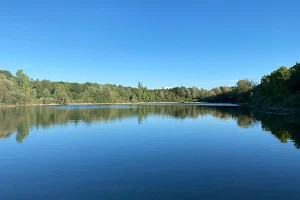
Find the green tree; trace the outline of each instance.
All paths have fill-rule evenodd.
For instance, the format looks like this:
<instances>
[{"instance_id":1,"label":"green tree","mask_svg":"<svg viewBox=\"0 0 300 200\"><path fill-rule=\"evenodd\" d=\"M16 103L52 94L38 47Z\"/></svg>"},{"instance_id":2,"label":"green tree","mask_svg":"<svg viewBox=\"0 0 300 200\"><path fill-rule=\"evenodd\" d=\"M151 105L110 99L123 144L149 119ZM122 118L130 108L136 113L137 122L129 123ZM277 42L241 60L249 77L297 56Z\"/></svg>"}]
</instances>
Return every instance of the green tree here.
<instances>
[{"instance_id":1,"label":"green tree","mask_svg":"<svg viewBox=\"0 0 300 200\"><path fill-rule=\"evenodd\" d=\"M237 98L238 102L249 101L251 96L252 88L253 90L252 86L252 82L247 79L241 79L243 80L239 80L237 83L236 89L237 93Z\"/></svg>"},{"instance_id":2,"label":"green tree","mask_svg":"<svg viewBox=\"0 0 300 200\"><path fill-rule=\"evenodd\" d=\"M263 77L261 81L262 95L271 96L284 97L286 96L288 92L287 81L290 77L290 71L288 68L284 67L280 67L280 68L274 71L269 75Z\"/></svg>"},{"instance_id":3,"label":"green tree","mask_svg":"<svg viewBox=\"0 0 300 200\"><path fill-rule=\"evenodd\" d=\"M31 103L35 101L36 95L36 91L31 87L31 83L30 78L22 71L24 70L18 70L16 74L17 90L18 103L23 104Z\"/></svg>"},{"instance_id":4,"label":"green tree","mask_svg":"<svg viewBox=\"0 0 300 200\"><path fill-rule=\"evenodd\" d=\"M14 90L13 82L7 79L7 77L2 74L0 74L0 104L12 104L15 97L15 93L16 93Z\"/></svg>"},{"instance_id":5,"label":"green tree","mask_svg":"<svg viewBox=\"0 0 300 200\"><path fill-rule=\"evenodd\" d=\"M57 103L62 104L68 104L69 100L69 97L68 96L65 88L64 85L60 84L55 88L55 98Z\"/></svg>"},{"instance_id":6,"label":"green tree","mask_svg":"<svg viewBox=\"0 0 300 200\"><path fill-rule=\"evenodd\" d=\"M290 74L290 79L288 81L288 86L290 91L294 93L300 91L300 63L297 62L296 65L293 66L290 70L291 76Z\"/></svg>"}]
</instances>

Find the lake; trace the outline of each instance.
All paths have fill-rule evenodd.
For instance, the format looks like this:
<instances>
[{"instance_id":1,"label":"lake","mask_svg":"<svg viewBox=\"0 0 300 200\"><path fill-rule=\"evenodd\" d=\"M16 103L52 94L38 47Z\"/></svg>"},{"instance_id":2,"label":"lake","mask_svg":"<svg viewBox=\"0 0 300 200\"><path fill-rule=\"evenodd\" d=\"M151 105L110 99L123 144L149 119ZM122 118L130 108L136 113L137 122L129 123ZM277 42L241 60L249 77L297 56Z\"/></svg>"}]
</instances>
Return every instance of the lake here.
<instances>
[{"instance_id":1,"label":"lake","mask_svg":"<svg viewBox=\"0 0 300 200\"><path fill-rule=\"evenodd\" d=\"M300 126L297 119L262 114L246 108L228 105L201 104L197 105L175 104L147 105L104 105L82 106L78 105L5 108L0 108L0 190L1 200L22 199L64 200L68 199L141 200L240 199L280 199L287 200L300 199Z\"/></svg>"}]
</instances>

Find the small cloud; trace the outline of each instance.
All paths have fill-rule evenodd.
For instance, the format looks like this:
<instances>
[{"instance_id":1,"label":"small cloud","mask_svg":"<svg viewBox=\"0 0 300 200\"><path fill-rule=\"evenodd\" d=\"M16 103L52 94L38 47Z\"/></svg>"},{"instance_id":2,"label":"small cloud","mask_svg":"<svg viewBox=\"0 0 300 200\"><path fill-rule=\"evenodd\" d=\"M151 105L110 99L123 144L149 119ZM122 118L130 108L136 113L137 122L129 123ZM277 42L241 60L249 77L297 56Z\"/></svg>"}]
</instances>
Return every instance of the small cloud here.
<instances>
[{"instance_id":1,"label":"small cloud","mask_svg":"<svg viewBox=\"0 0 300 200\"><path fill-rule=\"evenodd\" d=\"M158 89L171 89L175 87L165 86L165 87L157 88L153 88L153 90Z\"/></svg>"},{"instance_id":2,"label":"small cloud","mask_svg":"<svg viewBox=\"0 0 300 200\"><path fill-rule=\"evenodd\" d=\"M229 83L235 83L239 81L237 80L230 80L222 79L224 80L220 79L218 80L206 81L202 81L199 83L226 83L224 82Z\"/></svg>"}]
</instances>

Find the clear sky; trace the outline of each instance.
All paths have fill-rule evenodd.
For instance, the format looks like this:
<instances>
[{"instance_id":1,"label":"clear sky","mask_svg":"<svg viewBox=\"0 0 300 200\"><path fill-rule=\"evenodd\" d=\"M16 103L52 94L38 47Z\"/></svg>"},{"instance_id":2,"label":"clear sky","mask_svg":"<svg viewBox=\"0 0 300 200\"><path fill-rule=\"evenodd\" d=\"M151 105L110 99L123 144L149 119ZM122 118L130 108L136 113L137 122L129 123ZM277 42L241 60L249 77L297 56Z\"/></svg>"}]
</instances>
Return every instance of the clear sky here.
<instances>
[{"instance_id":1,"label":"clear sky","mask_svg":"<svg viewBox=\"0 0 300 200\"><path fill-rule=\"evenodd\" d=\"M300 0L157 0L120 0L94 1L84 0L80 1L52 0L27 1L0 0L0 69L5 69L15 73L17 69L22 69L32 78L47 79L55 81L111 83L132 86L137 86L138 81L148 88L155 88L165 86L195 86L209 89L215 86L224 85L233 85L239 79L246 78L259 81L262 76L283 65L289 67L300 60L300 25Z\"/></svg>"}]
</instances>

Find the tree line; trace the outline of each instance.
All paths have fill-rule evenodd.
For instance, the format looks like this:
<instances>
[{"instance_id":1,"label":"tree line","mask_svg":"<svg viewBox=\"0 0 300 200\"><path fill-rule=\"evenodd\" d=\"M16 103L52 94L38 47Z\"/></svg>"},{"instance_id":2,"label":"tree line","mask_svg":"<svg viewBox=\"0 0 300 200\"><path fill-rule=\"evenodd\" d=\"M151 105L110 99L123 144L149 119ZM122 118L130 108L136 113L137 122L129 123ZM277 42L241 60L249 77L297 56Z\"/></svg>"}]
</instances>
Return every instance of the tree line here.
<instances>
[{"instance_id":1,"label":"tree line","mask_svg":"<svg viewBox=\"0 0 300 200\"><path fill-rule=\"evenodd\" d=\"M90 103L126 103L149 102L208 102L247 103L258 106L263 106L267 107L276 106L283 107L300 108L300 64L297 62L293 67L289 68L285 67L281 67L270 74L262 77L261 82L256 83L247 79L242 79L237 82L236 86L222 86L214 88L210 90L194 87L188 88L181 86L168 89L148 89L140 83L135 87L127 87L119 85L109 84L101 84L88 82L84 83L57 82L53 82L49 80L34 80L27 76L22 70L18 70L14 76L8 70L0 70L0 105L49 104Z\"/></svg>"}]
</instances>

